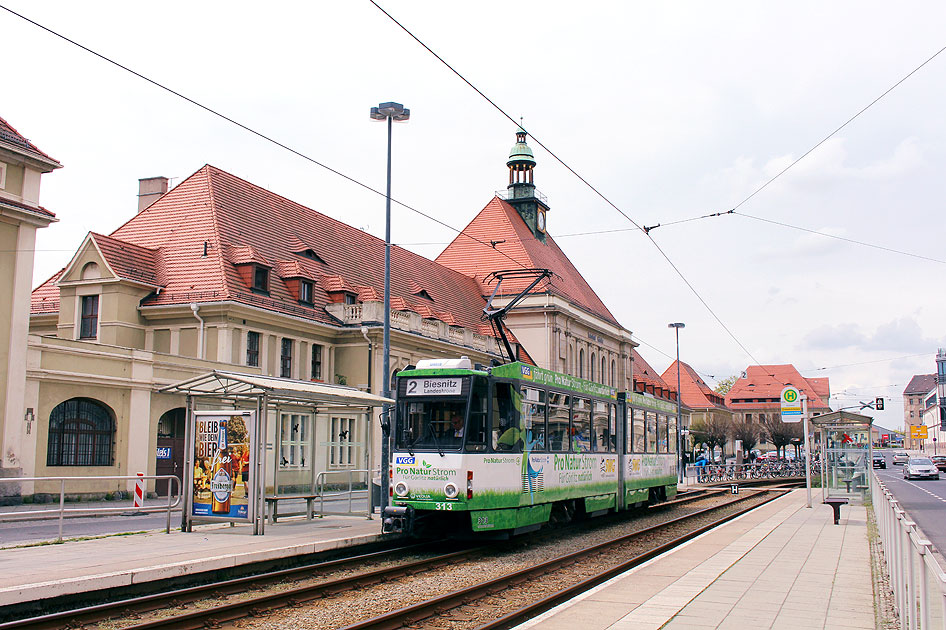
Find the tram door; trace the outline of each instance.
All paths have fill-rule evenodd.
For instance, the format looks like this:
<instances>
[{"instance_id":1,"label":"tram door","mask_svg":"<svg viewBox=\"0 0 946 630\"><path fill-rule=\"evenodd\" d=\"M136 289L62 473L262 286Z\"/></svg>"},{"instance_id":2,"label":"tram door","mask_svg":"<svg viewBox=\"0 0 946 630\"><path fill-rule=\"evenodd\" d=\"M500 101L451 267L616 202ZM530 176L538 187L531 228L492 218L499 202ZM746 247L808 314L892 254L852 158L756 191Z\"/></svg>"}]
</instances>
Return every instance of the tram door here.
<instances>
[{"instance_id":1,"label":"tram door","mask_svg":"<svg viewBox=\"0 0 946 630\"><path fill-rule=\"evenodd\" d=\"M159 420L157 434L155 475L177 475L184 482L184 470L185 428L186 409L182 407L167 411ZM160 496L168 496L170 480L156 480L155 485L155 492ZM174 490L180 493L180 486L174 485Z\"/></svg>"}]
</instances>

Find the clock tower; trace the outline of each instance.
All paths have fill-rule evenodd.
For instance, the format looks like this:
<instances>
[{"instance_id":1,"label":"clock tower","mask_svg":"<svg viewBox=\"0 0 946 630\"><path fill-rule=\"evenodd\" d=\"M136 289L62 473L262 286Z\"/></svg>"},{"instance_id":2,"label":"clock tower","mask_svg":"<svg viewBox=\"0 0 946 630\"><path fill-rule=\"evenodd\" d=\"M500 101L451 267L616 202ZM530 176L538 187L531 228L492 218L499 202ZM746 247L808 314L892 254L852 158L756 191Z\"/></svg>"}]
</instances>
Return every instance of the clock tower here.
<instances>
[{"instance_id":1,"label":"clock tower","mask_svg":"<svg viewBox=\"0 0 946 630\"><path fill-rule=\"evenodd\" d=\"M520 127L516 133L516 144L511 148L507 165L509 172L509 182L505 198L508 203L514 207L537 239L543 243L546 243L546 214L549 209L544 195L537 191L533 182L533 172L536 163L531 149L526 143L527 132Z\"/></svg>"}]
</instances>

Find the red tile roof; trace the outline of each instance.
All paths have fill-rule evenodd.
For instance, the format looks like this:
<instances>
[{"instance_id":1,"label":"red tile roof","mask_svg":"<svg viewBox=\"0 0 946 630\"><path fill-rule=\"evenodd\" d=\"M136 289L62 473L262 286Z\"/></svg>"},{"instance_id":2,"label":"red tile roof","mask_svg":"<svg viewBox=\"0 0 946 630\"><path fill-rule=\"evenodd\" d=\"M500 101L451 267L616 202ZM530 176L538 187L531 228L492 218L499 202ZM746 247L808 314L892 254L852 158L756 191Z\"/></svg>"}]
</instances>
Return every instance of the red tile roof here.
<instances>
[{"instance_id":1,"label":"red tile roof","mask_svg":"<svg viewBox=\"0 0 946 630\"><path fill-rule=\"evenodd\" d=\"M634 391L639 391L638 384L642 384L652 387L651 393L655 393L655 395L661 395L660 389L664 390L663 397L667 397L667 394L672 390L668 384L643 358L636 350L632 350Z\"/></svg>"},{"instance_id":2,"label":"red tile roof","mask_svg":"<svg viewBox=\"0 0 946 630\"><path fill-rule=\"evenodd\" d=\"M738 379L726 397L726 405L734 410L771 408L780 404L781 391L788 385L794 386L808 396L808 410L829 410L827 399L830 393L828 378L805 379L792 364L782 365L761 365L749 366L746 371L748 377Z\"/></svg>"},{"instance_id":3,"label":"red tile roof","mask_svg":"<svg viewBox=\"0 0 946 630\"><path fill-rule=\"evenodd\" d=\"M61 166L60 162L39 149L23 136L6 121L0 117L0 142L10 144L15 146L21 150L25 150L25 152L34 154L34 156L39 157L45 161L49 161Z\"/></svg>"},{"instance_id":4,"label":"red tile roof","mask_svg":"<svg viewBox=\"0 0 946 630\"><path fill-rule=\"evenodd\" d=\"M163 265L161 261L159 250L143 247L114 238L91 232L90 236L104 257L106 262L119 278L139 282L157 287L163 287Z\"/></svg>"},{"instance_id":5,"label":"red tile roof","mask_svg":"<svg viewBox=\"0 0 946 630\"><path fill-rule=\"evenodd\" d=\"M158 253L163 267L164 290L145 299L142 306L149 306L230 300L331 324L338 324L323 308L331 301L326 290L340 290L372 297L384 294L384 241L214 167L206 165L111 234L112 239ZM391 248L391 296L412 305L416 301L431 302L413 295L417 285L427 290L438 313L451 315L448 321L493 336L480 319L485 302L481 285L475 279L397 246ZM282 280L271 278L268 297L252 293L233 262L296 261L308 271L319 271L311 308L302 306ZM59 297L54 277L33 291L33 305L37 309ZM325 263L309 259L295 253L311 248ZM115 254L131 258L131 251L117 247Z\"/></svg>"},{"instance_id":6,"label":"red tile roof","mask_svg":"<svg viewBox=\"0 0 946 630\"><path fill-rule=\"evenodd\" d=\"M694 369L684 362L674 361L665 371L662 375L662 379L667 383L672 391L676 391L678 365L683 366L680 373L681 403L692 409L725 409L725 398L710 388Z\"/></svg>"},{"instance_id":7,"label":"red tile roof","mask_svg":"<svg viewBox=\"0 0 946 630\"><path fill-rule=\"evenodd\" d=\"M495 196L487 205L437 258L437 262L473 277L482 282L493 271L521 268L542 268L551 270L555 275L551 280L542 282L534 289L534 293L550 293L561 297L616 326L620 325L591 287L570 261L551 236L546 236L546 245L536 239L529 228L513 206ZM502 290L504 295L515 294L527 287L531 280L527 278L515 280L503 281ZM483 288L487 296L494 286Z\"/></svg>"}]
</instances>

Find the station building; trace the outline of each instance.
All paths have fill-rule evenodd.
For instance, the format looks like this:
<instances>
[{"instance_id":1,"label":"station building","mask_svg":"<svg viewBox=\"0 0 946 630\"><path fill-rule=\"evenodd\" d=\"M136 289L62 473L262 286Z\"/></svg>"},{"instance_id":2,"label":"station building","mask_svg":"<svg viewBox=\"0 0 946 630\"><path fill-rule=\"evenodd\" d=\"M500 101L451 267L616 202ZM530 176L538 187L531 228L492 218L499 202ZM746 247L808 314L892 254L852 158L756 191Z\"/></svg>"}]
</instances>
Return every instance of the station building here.
<instances>
[{"instance_id":1,"label":"station building","mask_svg":"<svg viewBox=\"0 0 946 630\"><path fill-rule=\"evenodd\" d=\"M169 191L164 177L141 180L139 211L112 234L89 233L66 267L33 291L25 356L26 384L22 405L35 411L32 431L19 430L16 455L24 476L161 474L183 472L184 396L159 392L163 387L218 370L342 385L381 393L384 241L208 164ZM502 357L496 334L482 318L494 271L524 265L551 269L554 277L536 288L509 317L515 358L624 389L632 383L633 341L547 233L543 217L549 206L534 191L531 152L521 131L509 159L510 185L475 217L466 231L492 246L459 236L435 262L395 246L391 255L391 368L394 373L422 358L464 356L484 365ZM276 410L269 419L267 477L276 476L291 486L293 474L308 479L314 470L377 469L380 455L381 425L368 409L318 407ZM94 493L126 487L120 483L91 482L79 491ZM505 289L495 304L511 298L522 286ZM50 491L25 484L22 493Z\"/></svg>"}]
</instances>

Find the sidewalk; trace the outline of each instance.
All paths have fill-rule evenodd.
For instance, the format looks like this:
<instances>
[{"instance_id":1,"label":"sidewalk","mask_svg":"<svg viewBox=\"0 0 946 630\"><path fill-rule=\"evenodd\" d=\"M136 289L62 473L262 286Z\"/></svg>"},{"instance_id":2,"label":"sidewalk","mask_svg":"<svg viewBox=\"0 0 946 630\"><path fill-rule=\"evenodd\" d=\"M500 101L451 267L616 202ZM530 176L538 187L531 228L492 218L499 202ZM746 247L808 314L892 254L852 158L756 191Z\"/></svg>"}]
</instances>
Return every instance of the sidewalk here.
<instances>
[{"instance_id":1,"label":"sidewalk","mask_svg":"<svg viewBox=\"0 0 946 630\"><path fill-rule=\"evenodd\" d=\"M842 506L840 525L834 526L831 507L821 504L820 492L813 491L813 509L805 508L805 490L797 490L618 577L518 628L605 630L618 630L731 628L740 630L836 628L869 630L877 627L867 527L867 514L865 506Z\"/></svg>"}]
</instances>

